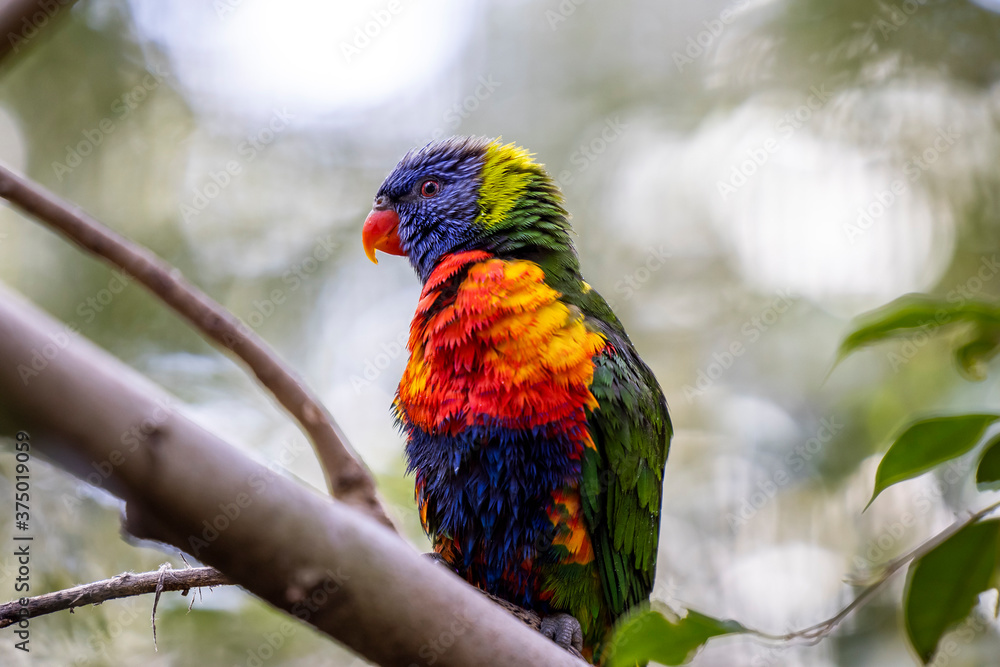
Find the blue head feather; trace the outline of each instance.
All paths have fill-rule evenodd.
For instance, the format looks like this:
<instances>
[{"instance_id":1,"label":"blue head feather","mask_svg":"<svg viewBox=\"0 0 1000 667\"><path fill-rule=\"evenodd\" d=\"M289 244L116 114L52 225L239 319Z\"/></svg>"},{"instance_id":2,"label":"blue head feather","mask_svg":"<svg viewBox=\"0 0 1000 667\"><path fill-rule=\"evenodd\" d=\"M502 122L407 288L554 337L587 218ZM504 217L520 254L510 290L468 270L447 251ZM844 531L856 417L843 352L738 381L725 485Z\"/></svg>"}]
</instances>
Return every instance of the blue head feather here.
<instances>
[{"instance_id":1,"label":"blue head feather","mask_svg":"<svg viewBox=\"0 0 1000 667\"><path fill-rule=\"evenodd\" d=\"M478 197L485 152L492 140L479 137L452 137L408 152L382 184L376 196L376 205L394 209L401 220L397 231L402 247L421 279L425 281L442 256L452 252L481 247L485 230L473 223L479 214ZM430 199L420 196L420 188L427 179L435 179L440 185L440 192Z\"/></svg>"}]
</instances>

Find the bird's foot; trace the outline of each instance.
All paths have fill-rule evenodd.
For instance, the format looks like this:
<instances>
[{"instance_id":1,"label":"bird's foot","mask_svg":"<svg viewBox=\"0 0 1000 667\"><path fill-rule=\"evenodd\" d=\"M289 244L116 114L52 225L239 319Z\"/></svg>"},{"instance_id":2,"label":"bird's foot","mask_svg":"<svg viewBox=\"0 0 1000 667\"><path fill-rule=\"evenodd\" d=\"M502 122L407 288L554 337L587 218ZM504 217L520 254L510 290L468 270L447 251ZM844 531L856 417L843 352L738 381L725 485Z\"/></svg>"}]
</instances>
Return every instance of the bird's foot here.
<instances>
[{"instance_id":1,"label":"bird's foot","mask_svg":"<svg viewBox=\"0 0 1000 667\"><path fill-rule=\"evenodd\" d=\"M425 557L446 568L451 572L457 574L457 570L440 554L436 552L431 552L422 554Z\"/></svg>"},{"instance_id":2,"label":"bird's foot","mask_svg":"<svg viewBox=\"0 0 1000 667\"><path fill-rule=\"evenodd\" d=\"M563 648L568 650L572 648L579 652L583 645L582 629L578 620L570 614L561 613L544 617L541 621L540 632Z\"/></svg>"}]
</instances>

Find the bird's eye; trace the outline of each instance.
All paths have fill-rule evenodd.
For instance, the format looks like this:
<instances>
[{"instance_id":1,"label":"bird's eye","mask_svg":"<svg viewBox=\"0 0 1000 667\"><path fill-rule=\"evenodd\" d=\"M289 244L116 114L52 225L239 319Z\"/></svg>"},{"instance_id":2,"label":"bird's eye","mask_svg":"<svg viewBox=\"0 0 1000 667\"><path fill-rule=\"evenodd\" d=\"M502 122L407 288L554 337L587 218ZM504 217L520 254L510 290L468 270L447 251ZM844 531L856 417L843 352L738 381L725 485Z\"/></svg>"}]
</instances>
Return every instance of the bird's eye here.
<instances>
[{"instance_id":1,"label":"bird's eye","mask_svg":"<svg viewBox=\"0 0 1000 667\"><path fill-rule=\"evenodd\" d=\"M438 181L434 180L427 180L422 183L420 190L421 196L428 198L436 196L440 190L440 185Z\"/></svg>"}]
</instances>

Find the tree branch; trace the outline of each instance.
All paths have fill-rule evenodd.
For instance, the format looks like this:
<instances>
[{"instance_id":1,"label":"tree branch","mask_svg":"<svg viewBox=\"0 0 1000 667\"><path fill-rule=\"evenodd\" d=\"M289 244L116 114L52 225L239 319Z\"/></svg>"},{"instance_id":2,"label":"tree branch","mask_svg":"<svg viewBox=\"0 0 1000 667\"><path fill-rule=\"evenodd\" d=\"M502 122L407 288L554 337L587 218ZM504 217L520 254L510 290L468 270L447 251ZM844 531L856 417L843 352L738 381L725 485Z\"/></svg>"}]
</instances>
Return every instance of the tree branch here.
<instances>
[{"instance_id":1,"label":"tree branch","mask_svg":"<svg viewBox=\"0 0 1000 667\"><path fill-rule=\"evenodd\" d=\"M262 339L214 300L189 282L174 268L143 247L128 240L38 185L0 165L0 196L80 247L131 275L210 340L229 350L246 364L259 381L300 424L310 438L326 476L331 493L337 498L362 509L387 527L393 524L378 499L374 481L357 454L353 452L332 417L313 393L307 388Z\"/></svg>"},{"instance_id":2,"label":"tree branch","mask_svg":"<svg viewBox=\"0 0 1000 667\"><path fill-rule=\"evenodd\" d=\"M968 518L955 521L950 526L921 544L906 554L884 565L879 575L860 592L853 600L834 616L812 626L780 635L775 635L756 630L751 631L754 635L773 641L786 642L802 639L810 643L817 643L827 636L844 620L852 613L867 603L889 580L892 576L906 565L926 555L956 533L1000 508L1000 500L971 514Z\"/></svg>"},{"instance_id":3,"label":"tree branch","mask_svg":"<svg viewBox=\"0 0 1000 667\"><path fill-rule=\"evenodd\" d=\"M0 288L0 408L15 416L30 435L30 452L42 451L67 469L107 469L115 493L126 500L126 527L133 535L170 543L223 572L233 582L331 636L369 660L387 666L408 666L434 650L434 664L445 667L474 665L580 667L581 662L480 595L461 579L422 557L396 534L337 500L322 496L256 463L225 442L174 411L163 411L164 393L127 366L80 336L66 336L65 327L6 289ZM45 349L43 369L23 378L19 370ZM139 424L154 424L142 441L125 439ZM446 649L437 639L446 636L455 641Z\"/></svg>"},{"instance_id":4,"label":"tree branch","mask_svg":"<svg viewBox=\"0 0 1000 667\"><path fill-rule=\"evenodd\" d=\"M219 571L211 567L189 568L178 570L165 566L158 570L137 574L126 572L112 578L23 599L0 604L0 629L11 626L24 618L32 618L89 605L96 605L111 600L160 592L183 591L184 596L192 588L232 585L231 581ZM487 597L532 629L540 632L541 618L536 612L526 609L478 589L474 589ZM570 648L570 652L582 659L582 655Z\"/></svg>"},{"instance_id":5,"label":"tree branch","mask_svg":"<svg viewBox=\"0 0 1000 667\"><path fill-rule=\"evenodd\" d=\"M138 574L126 572L112 578L59 591L27 598L24 606L17 600L0 605L0 628L9 627L25 617L30 618L84 606L100 604L109 600L153 593L157 591L187 591L193 588L226 585L233 583L224 575L210 566L178 570L166 569Z\"/></svg>"}]
</instances>

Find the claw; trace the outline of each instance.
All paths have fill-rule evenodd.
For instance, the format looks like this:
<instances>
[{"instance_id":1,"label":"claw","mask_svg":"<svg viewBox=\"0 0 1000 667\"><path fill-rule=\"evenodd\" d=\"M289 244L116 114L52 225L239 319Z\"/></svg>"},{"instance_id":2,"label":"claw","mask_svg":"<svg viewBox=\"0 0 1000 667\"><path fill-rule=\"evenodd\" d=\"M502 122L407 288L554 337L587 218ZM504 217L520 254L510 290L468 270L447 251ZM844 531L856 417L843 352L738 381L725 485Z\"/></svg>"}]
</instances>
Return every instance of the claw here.
<instances>
[{"instance_id":1,"label":"claw","mask_svg":"<svg viewBox=\"0 0 1000 667\"><path fill-rule=\"evenodd\" d=\"M570 614L562 613L544 617L541 622L540 632L566 650L572 648L582 652L583 643L582 629L578 620Z\"/></svg>"}]
</instances>

